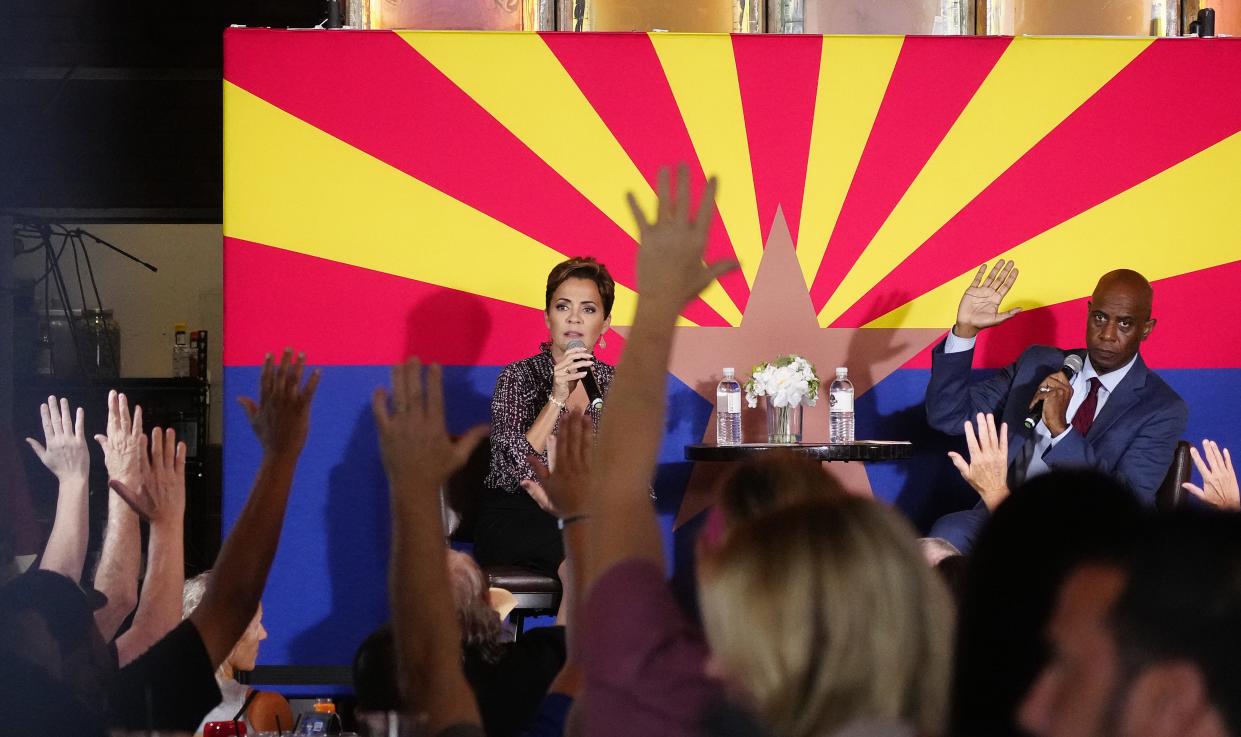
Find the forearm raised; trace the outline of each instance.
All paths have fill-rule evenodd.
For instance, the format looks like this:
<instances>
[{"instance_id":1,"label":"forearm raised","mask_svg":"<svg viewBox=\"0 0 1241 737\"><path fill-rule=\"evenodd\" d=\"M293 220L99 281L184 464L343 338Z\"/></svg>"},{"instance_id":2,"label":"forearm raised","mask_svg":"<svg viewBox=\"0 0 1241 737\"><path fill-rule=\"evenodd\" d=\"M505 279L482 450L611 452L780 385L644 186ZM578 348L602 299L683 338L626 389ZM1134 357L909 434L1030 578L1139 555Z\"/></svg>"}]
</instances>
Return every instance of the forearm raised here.
<instances>
[{"instance_id":1,"label":"forearm raised","mask_svg":"<svg viewBox=\"0 0 1241 737\"><path fill-rule=\"evenodd\" d=\"M107 525L99 564L95 572L94 587L107 597L109 603L95 612L96 625L105 641L111 641L123 621L135 607L138 600L137 583L141 561L141 535L138 515L114 492L109 496Z\"/></svg>"},{"instance_id":2,"label":"forearm raised","mask_svg":"<svg viewBox=\"0 0 1241 737\"><path fill-rule=\"evenodd\" d=\"M429 733L434 734L454 724L478 723L479 715L461 666L460 629L452 606L443 533L439 523L437 500L438 482L432 479L412 479L394 484L391 489L395 519L406 521L392 526L392 560L389 573L389 585L395 638L400 656L400 676L412 711L427 714Z\"/></svg>"},{"instance_id":3,"label":"forearm raised","mask_svg":"<svg viewBox=\"0 0 1241 737\"><path fill-rule=\"evenodd\" d=\"M536 417L534 422L526 433L526 438L536 453L544 454L547 450L548 440L554 431L562 409L549 400Z\"/></svg>"},{"instance_id":4,"label":"forearm raised","mask_svg":"<svg viewBox=\"0 0 1241 737\"><path fill-rule=\"evenodd\" d=\"M151 525L147 568L143 585L142 596L131 628L117 641L119 665L123 667L148 649L166 634L174 629L181 620L182 589L184 585L183 524L182 519L171 519Z\"/></svg>"},{"instance_id":5,"label":"forearm raised","mask_svg":"<svg viewBox=\"0 0 1241 737\"><path fill-rule=\"evenodd\" d=\"M583 574L583 590L587 588L612 564L629 557L646 557L663 566L663 554L655 513L646 494L640 492L648 487L658 457L666 402L666 369L671 349L676 309L658 302L644 305L640 300L633 328L610 393L609 408L601 423L596 461L599 469L596 488L588 502L594 528L589 538Z\"/></svg>"},{"instance_id":6,"label":"forearm raised","mask_svg":"<svg viewBox=\"0 0 1241 737\"><path fill-rule=\"evenodd\" d=\"M268 456L264 457L248 500L223 545L202 602L193 617L215 666L222 662L248 625L257 609L278 544L296 465L296 456Z\"/></svg>"},{"instance_id":7,"label":"forearm raised","mask_svg":"<svg viewBox=\"0 0 1241 737\"><path fill-rule=\"evenodd\" d=\"M52 529L39 568L59 573L76 582L80 581L85 558L89 532L87 479L83 477L63 479L59 482L57 505Z\"/></svg>"}]
</instances>

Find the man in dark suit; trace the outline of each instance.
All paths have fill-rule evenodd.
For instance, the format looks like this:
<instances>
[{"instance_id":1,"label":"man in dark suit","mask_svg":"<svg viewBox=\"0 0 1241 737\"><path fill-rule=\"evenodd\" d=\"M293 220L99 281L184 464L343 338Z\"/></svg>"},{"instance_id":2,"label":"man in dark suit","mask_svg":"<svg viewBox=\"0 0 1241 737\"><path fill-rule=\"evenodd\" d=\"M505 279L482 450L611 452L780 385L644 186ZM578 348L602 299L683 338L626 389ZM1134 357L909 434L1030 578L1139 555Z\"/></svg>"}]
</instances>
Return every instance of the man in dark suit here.
<instances>
[{"instance_id":1,"label":"man in dark suit","mask_svg":"<svg viewBox=\"0 0 1241 737\"><path fill-rule=\"evenodd\" d=\"M970 371L977 333L1004 322L1021 308L1000 312L998 307L1019 274L1012 261L1000 261L987 273L984 263L959 304L956 323L947 338L934 349L926 403L929 424L944 433L963 434L966 424L980 413L994 413L1009 429L1007 476L1003 491L983 491L983 500L975 508L940 518L930 535L944 538L966 551L991 510L1016 483L1054 468L1090 466L1113 475L1129 485L1147 505L1154 504L1155 493L1169 467L1176 444L1187 426L1187 407L1181 398L1145 364L1137 351L1157 323L1151 316L1153 290L1145 277L1131 270L1115 270L1101 277L1088 304L1085 349L1067 351L1047 346L1031 346L1011 365L985 381L970 384ZM1084 358L1083 368L1071 381L1059 370L1071 352ZM1031 431L1022 425L1028 411L1042 400L1041 419Z\"/></svg>"}]
</instances>

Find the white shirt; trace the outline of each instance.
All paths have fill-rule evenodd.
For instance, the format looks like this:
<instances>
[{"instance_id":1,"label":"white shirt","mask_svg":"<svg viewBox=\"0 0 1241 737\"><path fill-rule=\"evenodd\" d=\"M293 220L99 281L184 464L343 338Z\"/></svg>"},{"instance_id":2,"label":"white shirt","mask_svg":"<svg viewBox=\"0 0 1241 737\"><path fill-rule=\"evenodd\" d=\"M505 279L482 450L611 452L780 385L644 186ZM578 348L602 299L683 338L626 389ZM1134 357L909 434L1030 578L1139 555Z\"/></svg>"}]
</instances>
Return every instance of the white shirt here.
<instances>
[{"instance_id":1,"label":"white shirt","mask_svg":"<svg viewBox=\"0 0 1241 737\"><path fill-rule=\"evenodd\" d=\"M1097 372L1087 356L1082 370L1070 381L1073 393L1066 411L1066 419L1071 423L1062 433L1053 437L1041 419L1036 426L1022 454L1029 459L1028 466L1017 476L1021 479L1028 479L1051 470L1042 457L1072 430L1071 421L1089 393L1090 379L1097 377L1101 385L1097 394L1095 417L1101 412L1109 396L1128 373L1137 358L1137 354L1124 366L1102 375ZM950 329L945 344L945 354L970 350L975 346L976 338L965 339L957 336Z\"/></svg>"}]
</instances>

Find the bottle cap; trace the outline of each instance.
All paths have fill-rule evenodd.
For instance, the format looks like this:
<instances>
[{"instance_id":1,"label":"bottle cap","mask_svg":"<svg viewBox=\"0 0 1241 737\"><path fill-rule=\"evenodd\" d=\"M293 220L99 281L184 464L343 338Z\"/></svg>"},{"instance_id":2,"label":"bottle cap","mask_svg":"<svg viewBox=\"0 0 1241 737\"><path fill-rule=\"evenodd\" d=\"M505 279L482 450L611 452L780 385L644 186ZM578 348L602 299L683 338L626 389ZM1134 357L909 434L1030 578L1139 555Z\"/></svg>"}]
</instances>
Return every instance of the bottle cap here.
<instances>
[{"instance_id":1,"label":"bottle cap","mask_svg":"<svg viewBox=\"0 0 1241 737\"><path fill-rule=\"evenodd\" d=\"M735 375L735 369L732 367L724 367L723 370L723 375L727 377Z\"/></svg>"},{"instance_id":2,"label":"bottle cap","mask_svg":"<svg viewBox=\"0 0 1241 737\"><path fill-rule=\"evenodd\" d=\"M174 324L174 332L186 332L187 328L187 323L182 322L178 322Z\"/></svg>"},{"instance_id":3,"label":"bottle cap","mask_svg":"<svg viewBox=\"0 0 1241 737\"><path fill-rule=\"evenodd\" d=\"M837 367L836 372L837 376L847 376L848 371L846 367Z\"/></svg>"}]
</instances>

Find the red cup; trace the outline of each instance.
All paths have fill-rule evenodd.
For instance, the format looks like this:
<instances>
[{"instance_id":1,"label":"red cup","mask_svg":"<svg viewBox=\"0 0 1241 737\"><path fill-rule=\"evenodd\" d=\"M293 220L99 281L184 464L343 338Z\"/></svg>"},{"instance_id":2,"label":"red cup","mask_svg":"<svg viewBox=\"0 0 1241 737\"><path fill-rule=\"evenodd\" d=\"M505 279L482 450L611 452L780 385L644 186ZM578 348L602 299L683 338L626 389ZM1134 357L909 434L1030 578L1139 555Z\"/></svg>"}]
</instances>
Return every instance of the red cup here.
<instances>
[{"instance_id":1,"label":"red cup","mask_svg":"<svg viewBox=\"0 0 1241 737\"><path fill-rule=\"evenodd\" d=\"M203 731L203 737L246 737L247 733L247 728L245 722L221 721L210 722L205 725Z\"/></svg>"}]
</instances>

